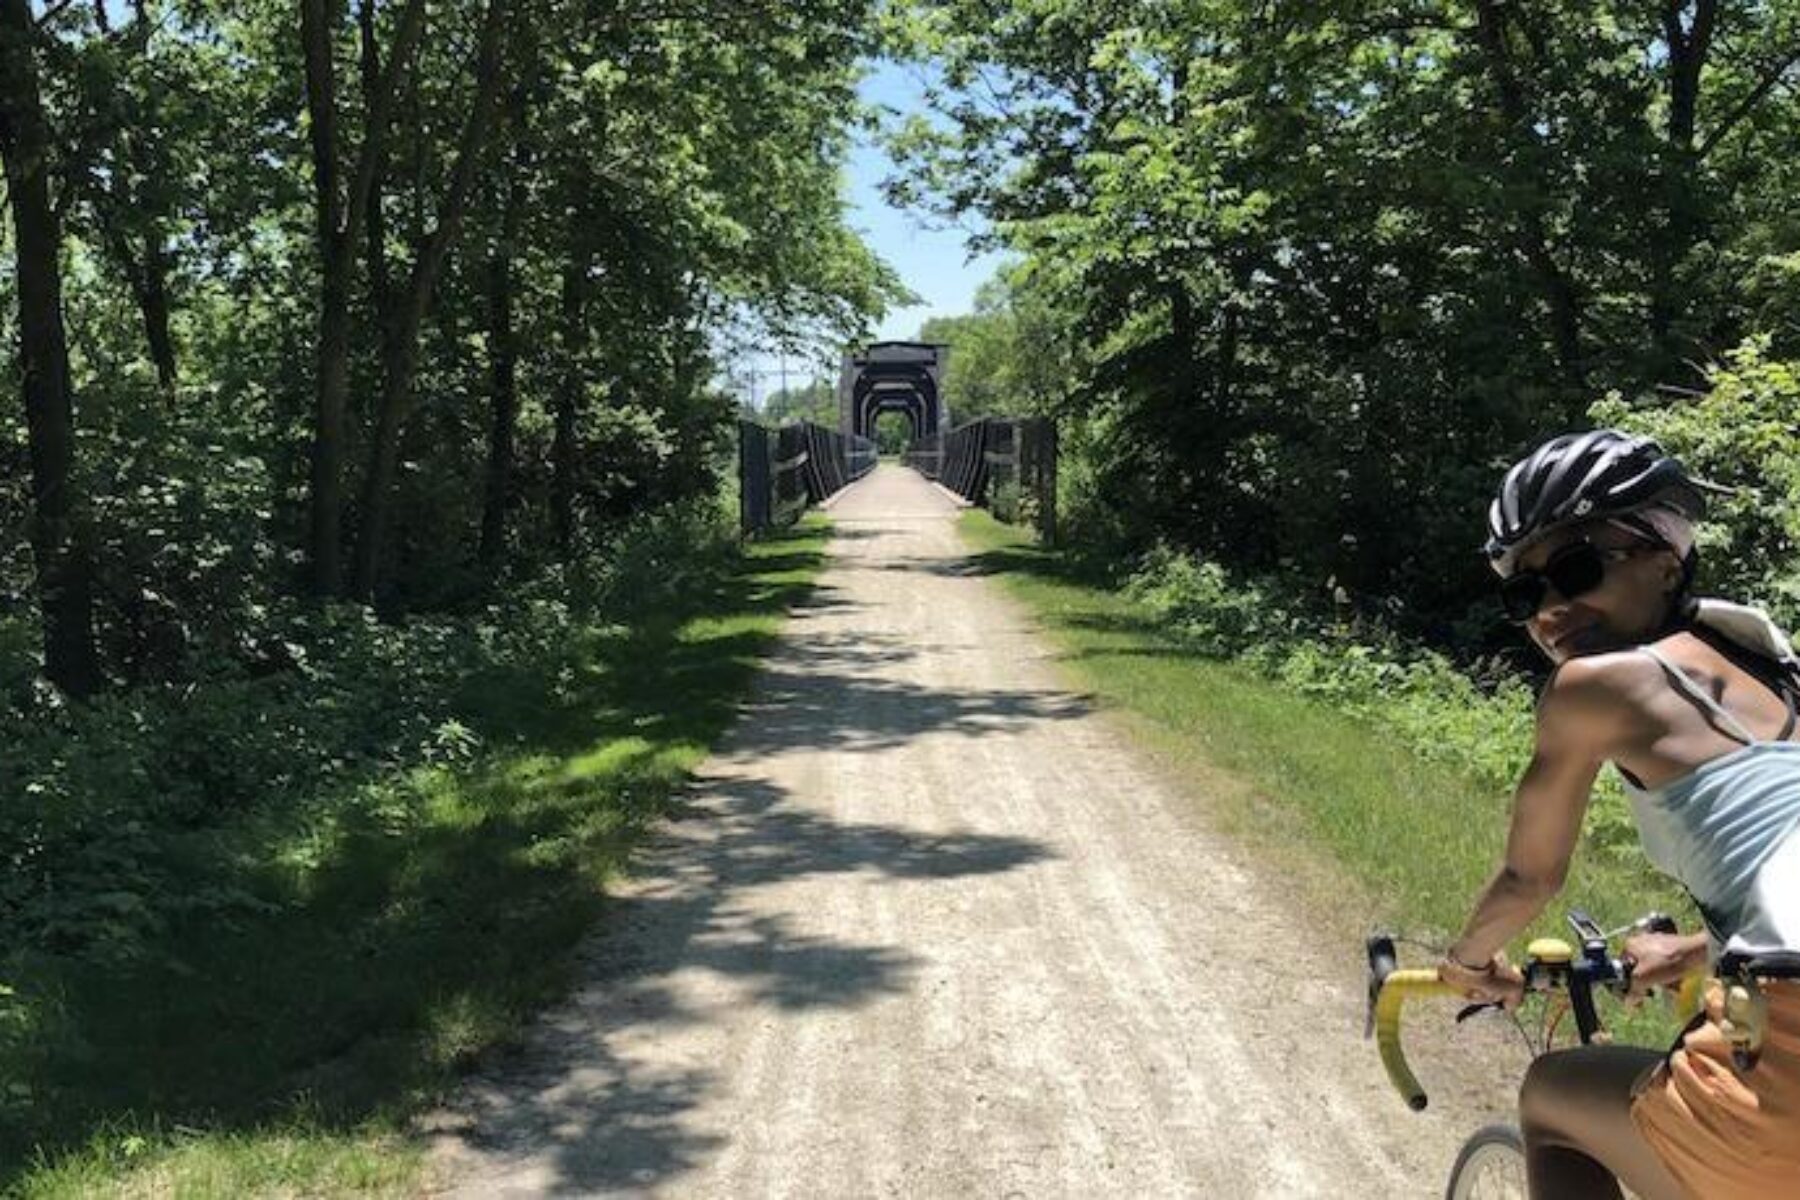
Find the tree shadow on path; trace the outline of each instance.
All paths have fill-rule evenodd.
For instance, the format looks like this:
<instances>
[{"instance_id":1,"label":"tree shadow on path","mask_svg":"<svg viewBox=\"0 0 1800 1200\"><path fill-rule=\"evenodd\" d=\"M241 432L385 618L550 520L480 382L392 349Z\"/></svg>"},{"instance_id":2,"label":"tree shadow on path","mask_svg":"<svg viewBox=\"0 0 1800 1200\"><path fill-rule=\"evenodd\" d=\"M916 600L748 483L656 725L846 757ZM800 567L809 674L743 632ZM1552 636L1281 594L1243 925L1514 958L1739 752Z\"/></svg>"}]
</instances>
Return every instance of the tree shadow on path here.
<instances>
[{"instance_id":1,"label":"tree shadow on path","mask_svg":"<svg viewBox=\"0 0 1800 1200\"><path fill-rule=\"evenodd\" d=\"M607 934L585 949L580 973L590 982L539 1026L528 1045L471 1087L453 1113L440 1114L433 1125L485 1159L479 1175L462 1182L468 1194L487 1194L511 1186L532 1194L571 1195L654 1188L696 1168L728 1144L727 1132L704 1124L695 1110L735 1082L728 1065L717 1061L657 1062L639 1051L678 1031L716 1025L716 1048L724 1052L733 1015L755 1010L853 1009L907 990L921 962L900 947L841 941L804 933L792 916L752 908L747 899L754 889L816 875L866 873L875 879L920 880L998 873L1046 859L1047 848L1029 839L980 835L924 835L886 825L835 821L783 805L783 791L765 779L719 778L696 780L692 798L643 849L642 885L608 905Z\"/></svg>"},{"instance_id":2,"label":"tree shadow on path","mask_svg":"<svg viewBox=\"0 0 1800 1200\"><path fill-rule=\"evenodd\" d=\"M693 781L685 799L635 853L634 886L607 902L603 933L582 949L577 992L535 1028L525 1046L488 1068L430 1127L442 1135L459 1194L581 1195L666 1188L720 1156L737 1134L715 1115L736 1091L753 1085L746 1045L776 1035L742 1027L778 1014L852 1011L908 992L924 963L905 946L820 934L817 911L769 899L768 890L823 876L865 876L871 885L923 883L1006 872L1051 858L1047 845L1029 838L916 830L897 825L836 819L791 796L767 774L766 764L785 754L880 753L928 736L980 739L1087 714L1085 700L1052 690L945 686L920 679L922 644L912 636L834 624L862 604L827 582L803 605L804 619L763 659L761 677L720 752L716 774ZM667 714L633 713L635 726L653 738ZM905 570L960 575L956 566L907 560Z\"/></svg>"}]
</instances>

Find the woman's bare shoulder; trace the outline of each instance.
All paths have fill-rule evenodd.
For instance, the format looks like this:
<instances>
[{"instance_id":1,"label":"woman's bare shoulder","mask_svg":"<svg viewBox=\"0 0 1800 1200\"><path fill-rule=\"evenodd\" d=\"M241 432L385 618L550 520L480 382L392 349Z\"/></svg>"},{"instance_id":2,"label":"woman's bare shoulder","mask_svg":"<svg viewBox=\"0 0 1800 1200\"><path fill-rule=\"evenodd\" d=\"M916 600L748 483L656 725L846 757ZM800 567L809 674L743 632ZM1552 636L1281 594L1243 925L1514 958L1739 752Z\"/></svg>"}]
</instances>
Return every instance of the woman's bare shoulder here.
<instances>
[{"instance_id":1,"label":"woman's bare shoulder","mask_svg":"<svg viewBox=\"0 0 1800 1200\"><path fill-rule=\"evenodd\" d=\"M1661 667L1655 660L1635 649L1586 655L1566 661L1553 672L1539 698L1537 717L1540 747L1548 743L1582 747L1604 756L1630 741L1643 720L1644 713L1659 682Z\"/></svg>"},{"instance_id":2,"label":"woman's bare shoulder","mask_svg":"<svg viewBox=\"0 0 1800 1200\"><path fill-rule=\"evenodd\" d=\"M1637 646L1628 649L1592 654L1570 659L1558 666L1552 673L1542 693L1541 703L1556 700L1566 703L1579 704L1615 702L1634 699L1648 686L1656 684L1662 672L1661 664Z\"/></svg>"}]
</instances>

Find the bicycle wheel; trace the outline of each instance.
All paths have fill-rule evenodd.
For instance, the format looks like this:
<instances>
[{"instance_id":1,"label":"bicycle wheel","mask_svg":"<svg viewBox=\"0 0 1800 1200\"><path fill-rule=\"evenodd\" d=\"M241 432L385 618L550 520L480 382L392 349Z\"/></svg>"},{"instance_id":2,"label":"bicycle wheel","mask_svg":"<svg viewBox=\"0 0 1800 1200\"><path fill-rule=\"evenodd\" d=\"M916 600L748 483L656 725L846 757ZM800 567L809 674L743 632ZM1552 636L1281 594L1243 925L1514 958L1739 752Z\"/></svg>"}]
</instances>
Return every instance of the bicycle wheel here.
<instances>
[{"instance_id":1,"label":"bicycle wheel","mask_svg":"<svg viewBox=\"0 0 1800 1200\"><path fill-rule=\"evenodd\" d=\"M1496 1124L1480 1128L1466 1140L1453 1166L1446 1193L1447 1200L1527 1200L1527 1181L1522 1137L1518 1129L1510 1125Z\"/></svg>"}]
</instances>

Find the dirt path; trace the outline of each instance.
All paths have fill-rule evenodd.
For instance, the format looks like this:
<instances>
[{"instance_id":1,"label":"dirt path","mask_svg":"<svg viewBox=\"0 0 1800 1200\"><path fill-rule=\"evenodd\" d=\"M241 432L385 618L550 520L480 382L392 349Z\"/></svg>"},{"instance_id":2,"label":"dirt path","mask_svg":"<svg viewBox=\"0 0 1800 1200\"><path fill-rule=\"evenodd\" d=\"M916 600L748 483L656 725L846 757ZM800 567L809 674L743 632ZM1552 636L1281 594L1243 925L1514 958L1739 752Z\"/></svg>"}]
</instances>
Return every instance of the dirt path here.
<instances>
[{"instance_id":1,"label":"dirt path","mask_svg":"<svg viewBox=\"0 0 1800 1200\"><path fill-rule=\"evenodd\" d=\"M1372 1048L1363 1042L1354 948L1326 957L1284 888L1262 884L1244 853L1208 830L1195 805L1139 761L1112 722L1069 693L1022 611L968 568L944 494L898 468L884 468L839 500L832 563L812 604L796 614L744 720L706 767L685 811L651 846L582 965L585 982L514 1058L473 1083L453 1113L439 1114L438 1176L448 1194L475 1197L624 1193L714 1197L1011 1196L1437 1196L1457 1142L1481 1114L1452 1097L1416 1118L1386 1089ZM1303 970L1280 975L1244 957L1243 932L1302 957Z\"/></svg>"}]
</instances>

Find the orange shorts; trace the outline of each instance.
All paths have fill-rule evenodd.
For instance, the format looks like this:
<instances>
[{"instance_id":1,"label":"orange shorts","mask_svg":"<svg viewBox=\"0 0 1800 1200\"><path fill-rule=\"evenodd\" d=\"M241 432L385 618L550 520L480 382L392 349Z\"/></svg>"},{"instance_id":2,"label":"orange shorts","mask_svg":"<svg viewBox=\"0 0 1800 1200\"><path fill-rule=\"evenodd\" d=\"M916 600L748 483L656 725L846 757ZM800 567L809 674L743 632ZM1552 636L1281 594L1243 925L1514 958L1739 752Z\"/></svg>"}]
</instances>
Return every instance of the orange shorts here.
<instances>
[{"instance_id":1,"label":"orange shorts","mask_svg":"<svg viewBox=\"0 0 1800 1200\"><path fill-rule=\"evenodd\" d=\"M1800 1196L1800 980L1765 981L1760 985L1768 1000L1769 1025L1762 1053L1753 1069L1741 1074L1733 1063L1730 1046L1720 1029L1724 991L1716 980L1708 982L1705 1021L1686 1032L1668 1058L1641 1083L1631 1111L1634 1124L1671 1173L1696 1200L1769 1200L1782 1196Z\"/></svg>"}]
</instances>

